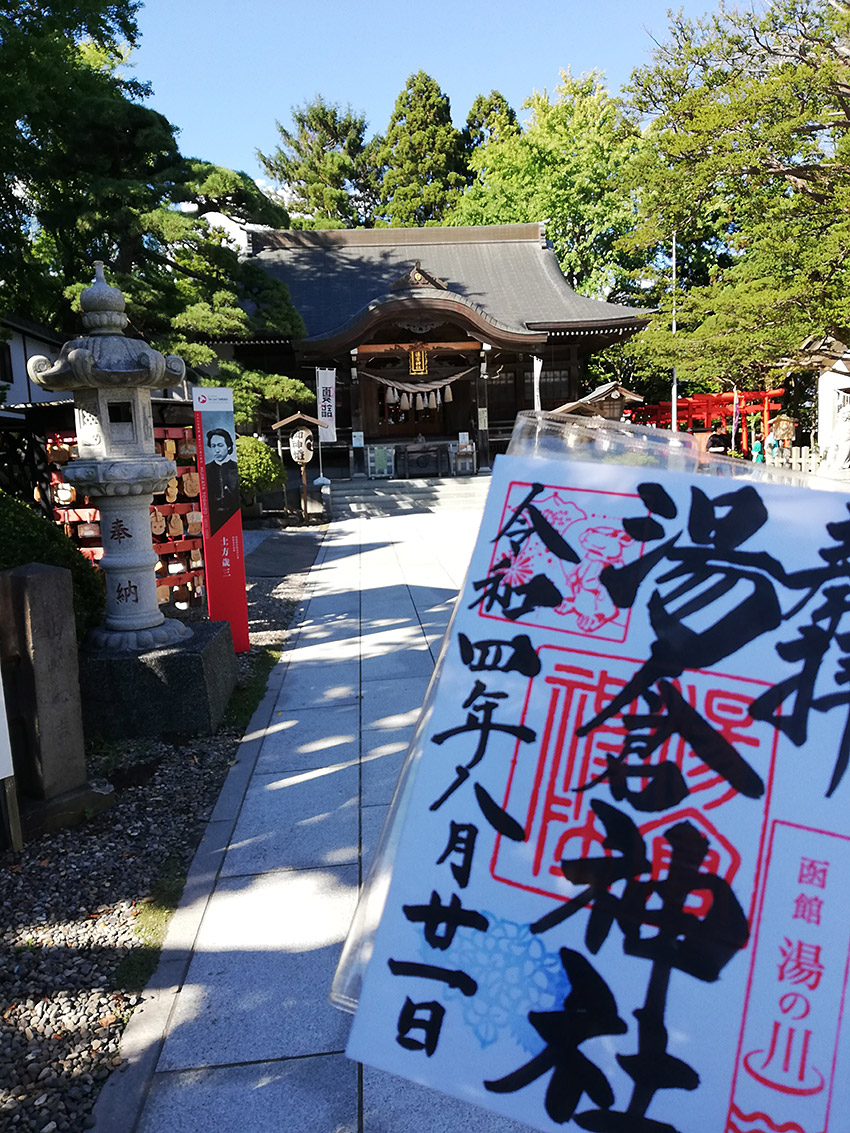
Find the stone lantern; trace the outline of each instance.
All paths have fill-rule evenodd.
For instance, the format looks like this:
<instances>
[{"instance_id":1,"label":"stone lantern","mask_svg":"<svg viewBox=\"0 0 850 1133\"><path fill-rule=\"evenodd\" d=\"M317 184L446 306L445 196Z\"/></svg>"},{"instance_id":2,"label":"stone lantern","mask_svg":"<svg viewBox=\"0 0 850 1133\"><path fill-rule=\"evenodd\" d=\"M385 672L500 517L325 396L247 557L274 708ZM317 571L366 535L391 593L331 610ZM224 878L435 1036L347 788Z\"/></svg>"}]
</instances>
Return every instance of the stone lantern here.
<instances>
[{"instance_id":1,"label":"stone lantern","mask_svg":"<svg viewBox=\"0 0 850 1133\"><path fill-rule=\"evenodd\" d=\"M95 649L141 651L169 646L191 636L193 631L175 619L166 619L157 606L154 553L149 518L153 492L162 491L177 469L174 463L155 453L150 390L170 387L183 379L185 363L176 356L165 357L141 340L124 337L126 322L124 294L105 283L102 262L95 262L95 284L82 292L83 323L88 335L65 343L54 365L45 357L33 357L28 364L30 378L46 390L73 390L79 459L66 466L65 477L100 510L104 553L100 563L106 578L106 614L104 624L91 632L90 643Z\"/></svg>"}]
</instances>

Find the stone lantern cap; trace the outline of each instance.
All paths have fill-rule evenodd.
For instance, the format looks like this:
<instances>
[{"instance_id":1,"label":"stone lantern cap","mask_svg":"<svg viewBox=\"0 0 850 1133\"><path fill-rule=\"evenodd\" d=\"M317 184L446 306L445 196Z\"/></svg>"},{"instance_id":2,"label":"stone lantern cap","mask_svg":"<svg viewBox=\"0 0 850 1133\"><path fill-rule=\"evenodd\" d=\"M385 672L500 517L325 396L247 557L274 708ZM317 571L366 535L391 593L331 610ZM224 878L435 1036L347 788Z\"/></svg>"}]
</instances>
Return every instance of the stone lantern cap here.
<instances>
[{"instance_id":1,"label":"stone lantern cap","mask_svg":"<svg viewBox=\"0 0 850 1133\"><path fill-rule=\"evenodd\" d=\"M123 332L128 320L124 312L125 302L122 292L106 283L102 261L95 261L95 283L81 293L82 321L89 335L66 342L54 364L44 357L33 357L28 364L29 377L41 388L56 391L92 389L170 388L180 382L185 374L185 363L178 356L165 356L139 339L126 338Z\"/></svg>"}]
</instances>

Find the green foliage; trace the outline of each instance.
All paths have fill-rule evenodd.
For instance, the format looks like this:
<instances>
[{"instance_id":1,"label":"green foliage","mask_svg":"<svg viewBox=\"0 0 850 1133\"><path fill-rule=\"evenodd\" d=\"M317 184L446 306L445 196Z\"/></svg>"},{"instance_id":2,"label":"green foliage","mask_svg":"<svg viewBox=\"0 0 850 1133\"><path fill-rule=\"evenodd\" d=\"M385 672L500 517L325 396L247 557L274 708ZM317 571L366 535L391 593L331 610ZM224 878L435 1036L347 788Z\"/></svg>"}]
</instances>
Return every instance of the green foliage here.
<instances>
[{"instance_id":1,"label":"green foliage","mask_svg":"<svg viewBox=\"0 0 850 1133\"><path fill-rule=\"evenodd\" d=\"M287 473L282 462L271 447L258 438L251 436L238 436L236 441L238 465L239 485L241 493L246 496L251 496L257 492L267 491L285 482Z\"/></svg>"},{"instance_id":2,"label":"green foliage","mask_svg":"<svg viewBox=\"0 0 850 1133\"><path fill-rule=\"evenodd\" d=\"M267 196L247 174L194 159L185 162L181 190L187 202L197 207L199 214L220 213L234 220L280 228L288 227L289 220L287 211L283 205Z\"/></svg>"},{"instance_id":3,"label":"green foliage","mask_svg":"<svg viewBox=\"0 0 850 1133\"><path fill-rule=\"evenodd\" d=\"M149 894L139 903L138 914L134 923L134 930L143 945L132 948L120 962L113 976L114 986L131 991L141 991L146 987L158 965L169 922L179 903L187 877L187 868L179 858L173 856L166 859L152 883Z\"/></svg>"},{"instance_id":4,"label":"green foliage","mask_svg":"<svg viewBox=\"0 0 850 1133\"><path fill-rule=\"evenodd\" d=\"M440 224L458 198L467 178L462 134L452 126L450 101L433 78L420 71L410 77L396 101L386 134L376 152L377 166L383 170L380 180L380 216L392 228Z\"/></svg>"},{"instance_id":5,"label":"green foliage","mask_svg":"<svg viewBox=\"0 0 850 1133\"><path fill-rule=\"evenodd\" d=\"M148 88L121 76L120 68L134 39L136 3L86 0L80 4L17 4L14 16L0 14L0 87L4 95L0 109L0 277L4 282L2 303L69 334L80 331L74 305L82 286L91 280L96 258L108 265L110 281L124 291L132 328L165 352L180 352L191 368L207 364L215 357L208 340L216 336L247 337L256 329L272 329L282 336L304 332L284 285L267 277L260 281L256 265L240 264L238 252L215 222L219 213L235 221L287 226L287 210L261 192L247 175L181 155L173 127L163 116L140 103Z\"/></svg>"},{"instance_id":6,"label":"green foliage","mask_svg":"<svg viewBox=\"0 0 850 1133\"><path fill-rule=\"evenodd\" d=\"M275 183L286 187L291 212L304 227L354 227L367 221L361 184L364 157L366 120L348 106L343 110L339 105L326 103L320 94L312 102L293 108L292 114L296 129L294 133L276 123L281 140L271 156L258 152L258 157L265 170Z\"/></svg>"},{"instance_id":7,"label":"green foliage","mask_svg":"<svg viewBox=\"0 0 850 1133\"><path fill-rule=\"evenodd\" d=\"M464 133L464 144L468 155L476 148L494 140L507 138L518 134L520 130L515 111L511 108L502 94L496 90L492 90L488 96L480 94L475 99L467 117L466 126Z\"/></svg>"},{"instance_id":8,"label":"green foliage","mask_svg":"<svg viewBox=\"0 0 850 1133\"><path fill-rule=\"evenodd\" d=\"M237 362L223 361L218 364L215 377L204 377L200 384L208 386L223 386L233 389L234 417L238 424L261 431L290 412L312 406L315 402L315 394L300 380L281 375L250 369Z\"/></svg>"},{"instance_id":9,"label":"green foliage","mask_svg":"<svg viewBox=\"0 0 850 1133\"><path fill-rule=\"evenodd\" d=\"M473 149L469 161L476 177L446 221L454 225L471 225L547 221L547 235L552 241L568 283L582 293L616 301L632 294L631 279L646 257L618 249L618 240L634 226L636 201L623 187L623 173L640 146L639 132L618 102L609 95L594 72L576 79L564 71L552 98L546 92L533 94L523 105L531 113L524 130L513 130L504 115L486 142Z\"/></svg>"},{"instance_id":10,"label":"green foliage","mask_svg":"<svg viewBox=\"0 0 850 1133\"><path fill-rule=\"evenodd\" d=\"M63 531L48 519L35 513L25 504L0 490L0 570L7 570L34 562L68 569L71 573L74 610L78 640L82 641L87 630L101 623L105 606L105 591L102 575L77 549Z\"/></svg>"},{"instance_id":11,"label":"green foliage","mask_svg":"<svg viewBox=\"0 0 850 1133\"><path fill-rule=\"evenodd\" d=\"M633 74L631 94L634 107L651 121L637 176L642 184L642 223L637 238L649 244L676 232L685 245L712 228L717 266L700 279L683 278L677 301L677 334L672 336L670 293L642 344L654 364L679 366L679 377L702 383L757 387L782 384L790 374L808 369L811 377L820 364L819 346L827 334L850 342L850 273L845 252L850 236L850 66L846 46L850 25L850 9L844 0L776 0L762 12L721 12L709 19L692 23L680 15L672 20L668 42L657 49L653 63Z\"/></svg>"}]
</instances>

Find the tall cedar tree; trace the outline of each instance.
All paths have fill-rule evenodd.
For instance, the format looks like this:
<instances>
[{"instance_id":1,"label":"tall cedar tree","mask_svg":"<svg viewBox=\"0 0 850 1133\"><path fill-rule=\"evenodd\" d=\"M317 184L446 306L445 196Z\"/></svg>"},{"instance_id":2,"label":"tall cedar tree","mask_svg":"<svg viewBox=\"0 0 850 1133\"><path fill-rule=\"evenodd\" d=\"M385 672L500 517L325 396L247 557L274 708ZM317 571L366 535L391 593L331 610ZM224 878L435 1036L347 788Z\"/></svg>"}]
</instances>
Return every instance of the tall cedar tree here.
<instances>
[{"instance_id":1,"label":"tall cedar tree","mask_svg":"<svg viewBox=\"0 0 850 1133\"><path fill-rule=\"evenodd\" d=\"M181 156L171 124L161 115L139 104L147 89L117 73L127 50L118 40L135 40L134 3L98 5L91 0L84 4L52 4L47 15L43 5L23 4L0 16L0 84L5 94L0 120L0 204L0 273L3 305L72 335L80 329L73 302L92 277L94 259L105 261L113 283L125 292L132 329L165 351L180 353L191 367L207 366L216 360L208 339L217 335L249 336L256 329L273 329L280 334L298 334L304 329L285 288L250 263L242 263L222 232L207 219L218 212L237 220L286 225L287 213L261 193L247 175Z\"/></svg>"},{"instance_id":2,"label":"tall cedar tree","mask_svg":"<svg viewBox=\"0 0 850 1133\"><path fill-rule=\"evenodd\" d=\"M377 153L377 163L383 170L380 185L380 214L384 222L393 228L441 224L458 197L466 181L466 169L462 134L452 124L450 102L433 78L420 71L410 77L396 101L386 134Z\"/></svg>"},{"instance_id":3,"label":"tall cedar tree","mask_svg":"<svg viewBox=\"0 0 850 1133\"><path fill-rule=\"evenodd\" d=\"M482 146L496 139L503 139L518 134L520 129L515 112L501 93L494 89L487 96L480 94L476 97L468 114L463 139L468 158L476 147Z\"/></svg>"},{"instance_id":4,"label":"tall cedar tree","mask_svg":"<svg viewBox=\"0 0 850 1133\"><path fill-rule=\"evenodd\" d=\"M823 362L822 342L827 335L850 345L850 268L845 251L850 241L850 8L844 0L777 0L762 14L721 12L696 24L679 16L671 23L668 42L656 50L653 64L634 72L631 93L633 105L650 120L647 145L637 174L644 187L642 237L648 244L674 232L684 239L711 214L719 220L727 258L710 279L679 294L677 335L670 333L670 297L640 345L655 364L677 365L681 377L715 386L760 387L779 384L806 370L812 375Z\"/></svg>"},{"instance_id":5,"label":"tall cedar tree","mask_svg":"<svg viewBox=\"0 0 850 1133\"><path fill-rule=\"evenodd\" d=\"M366 193L363 184L366 118L347 107L326 103L319 94L313 101L293 108L294 134L276 122L280 141L273 153L266 155L258 151L258 157L268 176L285 190L287 203L295 227L328 228L350 228L366 223L370 218L366 204Z\"/></svg>"}]
</instances>

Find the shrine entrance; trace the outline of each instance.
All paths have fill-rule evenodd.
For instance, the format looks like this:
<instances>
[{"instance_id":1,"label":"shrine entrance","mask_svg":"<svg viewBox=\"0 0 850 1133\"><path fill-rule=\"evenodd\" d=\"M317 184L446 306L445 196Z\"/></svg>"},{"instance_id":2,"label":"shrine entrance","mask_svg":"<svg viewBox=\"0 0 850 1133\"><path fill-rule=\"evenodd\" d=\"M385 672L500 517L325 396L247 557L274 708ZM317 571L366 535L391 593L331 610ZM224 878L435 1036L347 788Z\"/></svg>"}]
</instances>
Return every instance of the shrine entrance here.
<instances>
[{"instance_id":1,"label":"shrine entrance","mask_svg":"<svg viewBox=\"0 0 850 1133\"><path fill-rule=\"evenodd\" d=\"M392 464L403 471L427 458L443 468L460 468L462 451L472 447L472 463L482 470L491 466L491 454L506 448L518 411L529 408L550 409L581 396L587 358L611 344L626 341L646 323L646 312L578 295L568 286L542 224L518 224L452 228L270 231L251 234L251 255L256 264L284 283L305 323L306 335L286 345L270 341L234 345L234 355L270 372L287 373L312 385L318 372L334 372L324 413L334 417L335 448L342 448L351 474L389 475Z\"/></svg>"},{"instance_id":2,"label":"shrine entrance","mask_svg":"<svg viewBox=\"0 0 850 1133\"><path fill-rule=\"evenodd\" d=\"M381 439L452 436L472 429L477 419L477 383L481 369L482 342L471 337L458 325L418 323L414 326L391 325L383 328L356 350L362 426L366 435Z\"/></svg>"}]
</instances>

